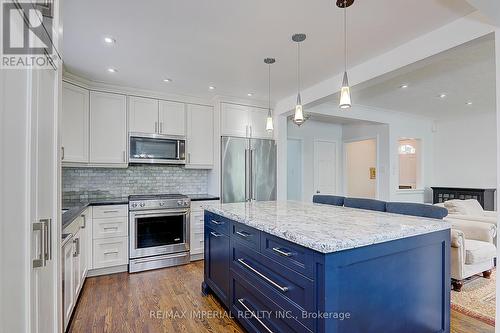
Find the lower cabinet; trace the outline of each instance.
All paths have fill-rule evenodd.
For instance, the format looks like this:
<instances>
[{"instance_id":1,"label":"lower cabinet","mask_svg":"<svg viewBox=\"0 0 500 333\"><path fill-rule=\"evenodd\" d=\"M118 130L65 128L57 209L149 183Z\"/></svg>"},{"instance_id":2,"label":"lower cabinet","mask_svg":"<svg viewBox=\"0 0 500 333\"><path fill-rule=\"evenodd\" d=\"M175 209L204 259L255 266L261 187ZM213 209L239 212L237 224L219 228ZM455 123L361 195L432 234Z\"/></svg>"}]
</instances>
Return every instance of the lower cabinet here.
<instances>
[{"instance_id":1,"label":"lower cabinet","mask_svg":"<svg viewBox=\"0 0 500 333\"><path fill-rule=\"evenodd\" d=\"M218 201L212 200L208 201L191 201L190 226L190 249L191 261L199 260L203 259L204 247L204 211L203 206L217 202Z\"/></svg>"},{"instance_id":2,"label":"lower cabinet","mask_svg":"<svg viewBox=\"0 0 500 333\"><path fill-rule=\"evenodd\" d=\"M94 269L111 267L115 266L124 265L128 263L128 239L125 237L117 237L115 238L95 239L93 243L93 267Z\"/></svg>"},{"instance_id":3,"label":"lower cabinet","mask_svg":"<svg viewBox=\"0 0 500 333\"><path fill-rule=\"evenodd\" d=\"M229 306L229 279L230 251L230 240L229 236L223 233L207 227L205 227L205 281L212 290L227 307Z\"/></svg>"},{"instance_id":4,"label":"lower cabinet","mask_svg":"<svg viewBox=\"0 0 500 333\"><path fill-rule=\"evenodd\" d=\"M66 330L73 310L74 304L74 292L73 287L74 281L73 274L73 260L74 246L71 238L62 249L62 284L63 306L63 320L64 330Z\"/></svg>"}]
</instances>

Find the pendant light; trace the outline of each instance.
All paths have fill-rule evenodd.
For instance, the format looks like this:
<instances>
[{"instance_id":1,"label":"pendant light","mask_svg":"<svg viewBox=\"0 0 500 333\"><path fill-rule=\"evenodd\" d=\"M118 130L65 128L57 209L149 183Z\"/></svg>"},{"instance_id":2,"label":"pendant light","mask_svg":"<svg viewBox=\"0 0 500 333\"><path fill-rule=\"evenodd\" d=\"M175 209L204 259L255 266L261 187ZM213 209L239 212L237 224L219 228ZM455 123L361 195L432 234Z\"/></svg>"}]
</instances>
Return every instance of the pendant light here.
<instances>
[{"instance_id":1,"label":"pendant light","mask_svg":"<svg viewBox=\"0 0 500 333\"><path fill-rule=\"evenodd\" d=\"M266 131L268 132L272 132L274 128L271 107L271 65L275 63L276 62L275 58L265 58L264 61L268 66L268 103L269 101L268 108L268 112L266 122Z\"/></svg>"},{"instance_id":2,"label":"pendant light","mask_svg":"<svg viewBox=\"0 0 500 333\"><path fill-rule=\"evenodd\" d=\"M297 126L301 126L305 122L306 118L304 115L300 92L300 83L301 79L300 74L300 43L306 39L306 35L302 33L292 35L292 40L297 43L297 72L298 88L297 101L294 114L293 121Z\"/></svg>"},{"instance_id":3,"label":"pendant light","mask_svg":"<svg viewBox=\"0 0 500 333\"><path fill-rule=\"evenodd\" d=\"M350 90L348 79L347 68L348 64L347 41L347 8L353 4L355 0L337 0L337 5L339 8L343 8L344 12L344 55L345 59L344 63L345 67L344 68L344 72L342 84L340 95L339 107L342 109L346 109L352 106Z\"/></svg>"}]
</instances>

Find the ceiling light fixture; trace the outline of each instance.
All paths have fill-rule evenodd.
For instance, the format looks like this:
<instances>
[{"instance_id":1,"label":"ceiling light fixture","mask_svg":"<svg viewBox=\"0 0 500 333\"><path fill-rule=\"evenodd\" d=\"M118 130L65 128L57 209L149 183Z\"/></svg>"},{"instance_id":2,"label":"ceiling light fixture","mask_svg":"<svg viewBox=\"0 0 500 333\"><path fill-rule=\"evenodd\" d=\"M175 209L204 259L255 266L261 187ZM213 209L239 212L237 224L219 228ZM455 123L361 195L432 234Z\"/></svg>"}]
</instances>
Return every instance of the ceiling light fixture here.
<instances>
[{"instance_id":1,"label":"ceiling light fixture","mask_svg":"<svg viewBox=\"0 0 500 333\"><path fill-rule=\"evenodd\" d=\"M297 99L293 121L297 126L301 126L306 120L304 115L303 108L301 100L300 90L301 86L300 85L301 81L300 70L300 43L306 39L306 35L302 33L292 35L292 41L297 42L297 78L298 86L297 84L298 90Z\"/></svg>"},{"instance_id":2,"label":"ceiling light fixture","mask_svg":"<svg viewBox=\"0 0 500 333\"><path fill-rule=\"evenodd\" d=\"M400 86L401 89L405 89L409 87L408 86L407 84L404 84Z\"/></svg>"},{"instance_id":3,"label":"ceiling light fixture","mask_svg":"<svg viewBox=\"0 0 500 333\"><path fill-rule=\"evenodd\" d=\"M351 108L352 104L351 97L350 88L348 80L348 76L347 72L348 62L347 37L347 8L353 4L355 0L337 0L336 5L340 8L344 9L344 54L345 60L344 65L344 72L340 94L339 108L344 109Z\"/></svg>"},{"instance_id":4,"label":"ceiling light fixture","mask_svg":"<svg viewBox=\"0 0 500 333\"><path fill-rule=\"evenodd\" d=\"M253 95L253 93L247 93L248 98L249 97L252 97Z\"/></svg>"},{"instance_id":5,"label":"ceiling light fixture","mask_svg":"<svg viewBox=\"0 0 500 333\"><path fill-rule=\"evenodd\" d=\"M268 66L268 112L266 122L266 131L269 132L273 131L274 128L273 123L272 113L271 106L271 65L275 63L277 59L273 58L265 58L264 61Z\"/></svg>"},{"instance_id":6,"label":"ceiling light fixture","mask_svg":"<svg viewBox=\"0 0 500 333\"><path fill-rule=\"evenodd\" d=\"M472 105L474 103L470 101L465 104L469 105Z\"/></svg>"},{"instance_id":7,"label":"ceiling light fixture","mask_svg":"<svg viewBox=\"0 0 500 333\"><path fill-rule=\"evenodd\" d=\"M116 40L114 38L110 37L104 37L104 42L107 44L115 44L116 42Z\"/></svg>"},{"instance_id":8,"label":"ceiling light fixture","mask_svg":"<svg viewBox=\"0 0 500 333\"><path fill-rule=\"evenodd\" d=\"M163 82L169 83L172 82L172 79L168 78L164 79L163 78Z\"/></svg>"},{"instance_id":9,"label":"ceiling light fixture","mask_svg":"<svg viewBox=\"0 0 500 333\"><path fill-rule=\"evenodd\" d=\"M209 86L208 89L210 90L214 90L217 88L214 86Z\"/></svg>"},{"instance_id":10,"label":"ceiling light fixture","mask_svg":"<svg viewBox=\"0 0 500 333\"><path fill-rule=\"evenodd\" d=\"M116 73L118 70L114 68L108 68L107 71L111 73Z\"/></svg>"},{"instance_id":11,"label":"ceiling light fixture","mask_svg":"<svg viewBox=\"0 0 500 333\"><path fill-rule=\"evenodd\" d=\"M447 97L447 95L443 93L438 96L442 99L443 99Z\"/></svg>"}]
</instances>

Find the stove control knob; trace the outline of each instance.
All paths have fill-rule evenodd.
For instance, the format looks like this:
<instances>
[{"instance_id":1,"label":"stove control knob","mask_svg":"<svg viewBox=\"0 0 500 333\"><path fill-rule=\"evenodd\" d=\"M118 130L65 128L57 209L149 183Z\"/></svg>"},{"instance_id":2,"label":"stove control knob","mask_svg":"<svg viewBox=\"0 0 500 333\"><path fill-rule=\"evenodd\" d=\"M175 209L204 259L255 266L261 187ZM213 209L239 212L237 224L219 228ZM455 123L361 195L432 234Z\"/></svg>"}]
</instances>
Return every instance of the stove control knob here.
<instances>
[{"instance_id":1,"label":"stove control knob","mask_svg":"<svg viewBox=\"0 0 500 333\"><path fill-rule=\"evenodd\" d=\"M179 200L178 202L177 200L177 205L180 206L184 205L183 204L183 201Z\"/></svg>"},{"instance_id":2,"label":"stove control knob","mask_svg":"<svg viewBox=\"0 0 500 333\"><path fill-rule=\"evenodd\" d=\"M145 203L143 202L142 201L139 205L141 208L145 206Z\"/></svg>"},{"instance_id":3,"label":"stove control knob","mask_svg":"<svg viewBox=\"0 0 500 333\"><path fill-rule=\"evenodd\" d=\"M132 208L136 208L137 207L137 203L132 203L131 206Z\"/></svg>"},{"instance_id":4,"label":"stove control knob","mask_svg":"<svg viewBox=\"0 0 500 333\"><path fill-rule=\"evenodd\" d=\"M159 206L161 207L165 206L165 202L159 202Z\"/></svg>"},{"instance_id":5,"label":"stove control knob","mask_svg":"<svg viewBox=\"0 0 500 333\"><path fill-rule=\"evenodd\" d=\"M185 207L189 206L189 202L187 201L185 201L184 204L184 206L187 206Z\"/></svg>"}]
</instances>

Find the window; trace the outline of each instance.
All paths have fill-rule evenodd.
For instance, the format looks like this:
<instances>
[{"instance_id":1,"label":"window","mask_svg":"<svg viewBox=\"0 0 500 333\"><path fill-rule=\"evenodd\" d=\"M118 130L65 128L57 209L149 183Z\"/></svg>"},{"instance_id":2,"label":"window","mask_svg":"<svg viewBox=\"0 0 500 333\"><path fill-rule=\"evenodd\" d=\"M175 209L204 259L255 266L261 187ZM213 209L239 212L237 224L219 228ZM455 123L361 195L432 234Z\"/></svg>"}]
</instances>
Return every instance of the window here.
<instances>
[{"instance_id":1,"label":"window","mask_svg":"<svg viewBox=\"0 0 500 333\"><path fill-rule=\"evenodd\" d=\"M420 178L420 159L421 147L419 139L401 139L398 141L399 165L399 189L415 189L419 188Z\"/></svg>"}]
</instances>

